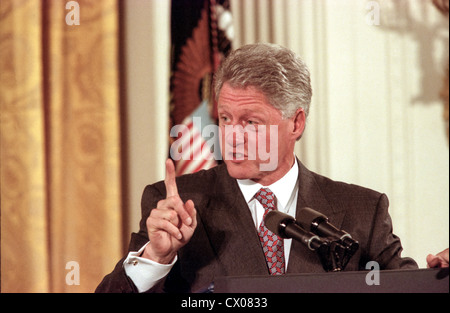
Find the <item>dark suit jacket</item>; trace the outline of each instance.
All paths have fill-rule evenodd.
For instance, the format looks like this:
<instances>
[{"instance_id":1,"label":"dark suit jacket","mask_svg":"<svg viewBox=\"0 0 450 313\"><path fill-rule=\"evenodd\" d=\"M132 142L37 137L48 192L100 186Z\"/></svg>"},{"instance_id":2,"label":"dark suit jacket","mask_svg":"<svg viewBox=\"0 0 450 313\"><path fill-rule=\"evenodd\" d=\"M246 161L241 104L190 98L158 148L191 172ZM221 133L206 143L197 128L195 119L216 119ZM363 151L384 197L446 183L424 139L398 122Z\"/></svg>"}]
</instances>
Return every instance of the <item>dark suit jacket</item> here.
<instances>
[{"instance_id":1,"label":"dark suit jacket","mask_svg":"<svg viewBox=\"0 0 450 313\"><path fill-rule=\"evenodd\" d=\"M193 292L206 288L217 276L268 275L266 263L257 232L247 204L235 179L229 176L225 165L221 165L209 170L176 178L180 196L183 201L193 200L197 210L198 225L190 242L178 252L178 260L168 276L149 291L186 292ZM400 239L393 234L391 219L388 213L388 200L386 195L361 187L333 181L310 171L299 162L299 185L297 209L307 206L323 213L333 225L350 233L360 244L360 248L347 265L346 271L364 270L368 261L377 261L382 269L417 268L417 264L411 258L401 258L400 254L402 250ZM140 232L132 234L129 251L137 251L147 242L146 219L159 200L164 199L166 195L164 183L160 182L145 187L142 199L142 219L140 223ZM300 242L293 241L286 274L294 273L325 272L317 255ZM97 288L96 292L137 292L136 288L123 269L124 258L118 263L113 272L106 276Z\"/></svg>"}]
</instances>

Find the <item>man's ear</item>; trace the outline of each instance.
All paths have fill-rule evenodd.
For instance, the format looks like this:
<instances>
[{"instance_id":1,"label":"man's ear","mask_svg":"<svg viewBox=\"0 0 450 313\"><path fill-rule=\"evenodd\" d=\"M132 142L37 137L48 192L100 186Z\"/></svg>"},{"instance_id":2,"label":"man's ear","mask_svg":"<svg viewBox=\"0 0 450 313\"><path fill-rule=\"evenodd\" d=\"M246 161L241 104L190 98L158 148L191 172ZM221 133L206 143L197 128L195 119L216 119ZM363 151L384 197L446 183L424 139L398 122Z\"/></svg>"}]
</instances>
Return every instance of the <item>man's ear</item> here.
<instances>
[{"instance_id":1,"label":"man's ear","mask_svg":"<svg viewBox=\"0 0 450 313\"><path fill-rule=\"evenodd\" d=\"M296 138L298 141L302 135L304 131L306 124L306 115L303 109L304 108L299 108L296 112L293 118L293 134Z\"/></svg>"}]
</instances>

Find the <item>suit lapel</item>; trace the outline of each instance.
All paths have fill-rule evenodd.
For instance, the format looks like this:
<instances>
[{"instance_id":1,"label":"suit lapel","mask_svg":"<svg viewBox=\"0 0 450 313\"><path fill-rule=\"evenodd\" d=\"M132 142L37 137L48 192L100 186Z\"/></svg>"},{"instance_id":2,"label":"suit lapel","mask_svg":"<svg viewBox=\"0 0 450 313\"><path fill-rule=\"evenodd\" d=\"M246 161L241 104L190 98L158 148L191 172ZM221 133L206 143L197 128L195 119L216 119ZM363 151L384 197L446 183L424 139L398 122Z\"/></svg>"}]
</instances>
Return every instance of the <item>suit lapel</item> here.
<instances>
[{"instance_id":1,"label":"suit lapel","mask_svg":"<svg viewBox=\"0 0 450 313\"><path fill-rule=\"evenodd\" d=\"M224 270L226 275L260 275L267 274L267 268L257 232L250 211L235 179L229 176L225 166L221 166L218 174L214 192L207 209L204 213L204 218L208 221L205 225L212 246Z\"/></svg>"},{"instance_id":2,"label":"suit lapel","mask_svg":"<svg viewBox=\"0 0 450 313\"><path fill-rule=\"evenodd\" d=\"M205 204L201 218L208 222L203 223L212 247L217 256L225 275L267 275L267 267L255 225L247 204L235 179L229 177L225 164L218 169L217 177L211 196ZM339 228L342 223L345 212L336 212L327 200L316 180L316 175L311 172L299 161L299 186L296 212L298 217L298 213L302 207L310 207L324 214ZM324 271L316 252L310 250L303 244L294 240L291 247L287 273L319 272Z\"/></svg>"},{"instance_id":3,"label":"suit lapel","mask_svg":"<svg viewBox=\"0 0 450 313\"><path fill-rule=\"evenodd\" d=\"M335 212L333 208L328 202L326 197L322 192L315 178L314 174L307 169L299 160L299 186L296 210L296 219L300 218L298 214L301 208L305 207L309 207L324 214L326 216L333 220L334 224L339 227L341 224L344 216L344 212ZM324 271L316 252L311 250L303 244L294 240L292 243L288 266L287 273L317 272Z\"/></svg>"}]
</instances>

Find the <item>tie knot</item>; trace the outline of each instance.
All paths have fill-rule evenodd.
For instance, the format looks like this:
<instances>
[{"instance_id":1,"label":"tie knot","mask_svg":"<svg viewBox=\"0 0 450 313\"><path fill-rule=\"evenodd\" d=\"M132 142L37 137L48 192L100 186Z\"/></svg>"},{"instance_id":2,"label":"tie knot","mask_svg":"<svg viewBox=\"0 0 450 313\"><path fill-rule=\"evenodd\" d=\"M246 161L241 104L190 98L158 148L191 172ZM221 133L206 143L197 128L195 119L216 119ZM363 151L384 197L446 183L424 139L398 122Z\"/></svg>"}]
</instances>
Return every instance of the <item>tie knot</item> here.
<instances>
[{"instance_id":1,"label":"tie knot","mask_svg":"<svg viewBox=\"0 0 450 313\"><path fill-rule=\"evenodd\" d=\"M267 188L261 188L255 195L255 197L262 205L265 209L270 208L274 208L275 206L275 196L271 190Z\"/></svg>"}]
</instances>

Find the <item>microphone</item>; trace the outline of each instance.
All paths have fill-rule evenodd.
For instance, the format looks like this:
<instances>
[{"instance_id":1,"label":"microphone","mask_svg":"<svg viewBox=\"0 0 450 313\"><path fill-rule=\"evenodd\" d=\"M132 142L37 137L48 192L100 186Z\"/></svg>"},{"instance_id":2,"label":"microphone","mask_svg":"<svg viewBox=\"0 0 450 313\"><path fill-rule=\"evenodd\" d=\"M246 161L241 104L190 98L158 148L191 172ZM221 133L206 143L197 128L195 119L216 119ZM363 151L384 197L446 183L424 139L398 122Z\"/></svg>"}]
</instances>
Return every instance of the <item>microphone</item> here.
<instances>
[{"instance_id":1,"label":"microphone","mask_svg":"<svg viewBox=\"0 0 450 313\"><path fill-rule=\"evenodd\" d=\"M328 222L328 218L323 214L308 207L305 207L300 209L297 216L299 217L296 222L305 229L310 231L315 234L325 237L337 238L349 249L353 252L357 250L359 246L358 242L353 239L350 234L342 230L338 229L330 223Z\"/></svg>"},{"instance_id":2,"label":"microphone","mask_svg":"<svg viewBox=\"0 0 450 313\"><path fill-rule=\"evenodd\" d=\"M306 231L297 224L295 219L289 215L278 211L271 211L265 216L264 221L266 227L278 236L282 238L292 238L301 242L307 245L310 250L314 251L319 248L323 245L328 243L321 240L318 236Z\"/></svg>"}]
</instances>

